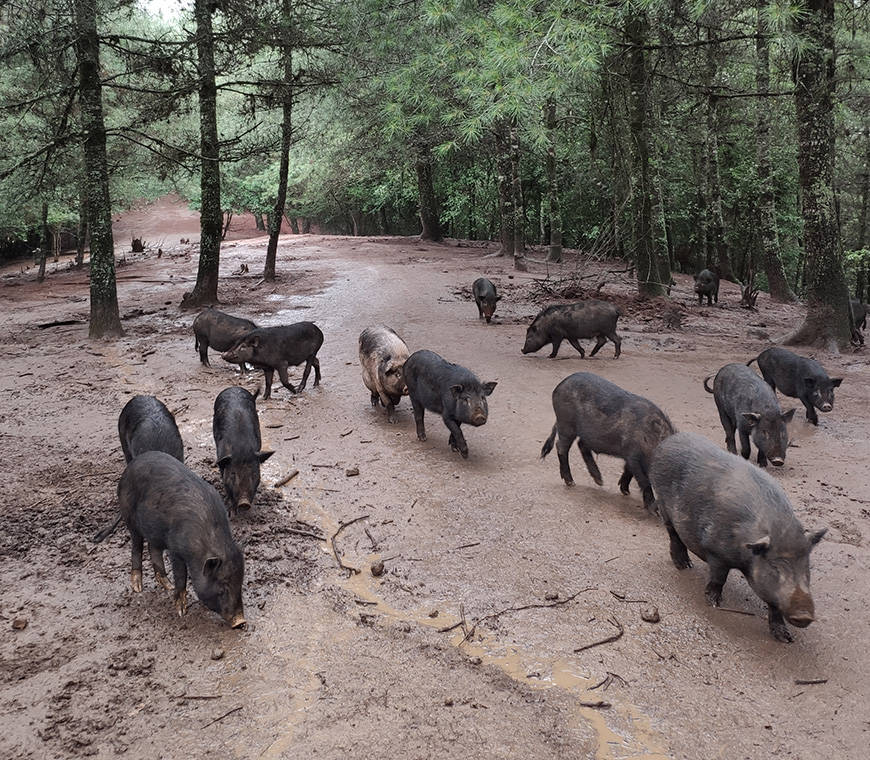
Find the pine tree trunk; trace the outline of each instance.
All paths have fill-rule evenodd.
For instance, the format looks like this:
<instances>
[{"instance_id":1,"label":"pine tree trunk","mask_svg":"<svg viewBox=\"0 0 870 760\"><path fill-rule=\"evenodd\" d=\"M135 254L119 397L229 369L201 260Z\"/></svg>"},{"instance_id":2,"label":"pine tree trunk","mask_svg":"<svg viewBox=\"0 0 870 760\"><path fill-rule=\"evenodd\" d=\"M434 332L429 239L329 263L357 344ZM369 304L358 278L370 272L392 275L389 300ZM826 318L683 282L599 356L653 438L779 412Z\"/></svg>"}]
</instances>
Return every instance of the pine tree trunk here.
<instances>
[{"instance_id":1,"label":"pine tree trunk","mask_svg":"<svg viewBox=\"0 0 870 760\"><path fill-rule=\"evenodd\" d=\"M562 224L558 182L555 140L556 126L556 104L551 98L546 105L547 149L546 163L547 177L547 196L549 215L549 227L550 233L548 257L549 262L562 262Z\"/></svg>"},{"instance_id":2,"label":"pine tree trunk","mask_svg":"<svg viewBox=\"0 0 870 760\"><path fill-rule=\"evenodd\" d=\"M421 231L420 236L421 240L428 240L439 243L443 238L441 226L439 219L438 208L434 190L431 158L427 151L419 154L416 163L416 171L418 184L419 202L419 213L421 224Z\"/></svg>"},{"instance_id":3,"label":"pine tree trunk","mask_svg":"<svg viewBox=\"0 0 870 760\"><path fill-rule=\"evenodd\" d=\"M84 187L80 188L79 207L79 219L77 235L77 250L75 260L75 265L77 269L83 267L84 255L85 249L87 245L88 227L88 222L87 199Z\"/></svg>"},{"instance_id":4,"label":"pine tree trunk","mask_svg":"<svg viewBox=\"0 0 870 760\"><path fill-rule=\"evenodd\" d=\"M497 256L514 256L514 220L512 190L510 178L511 174L510 149L509 139L505 139L500 129L496 137L498 177L499 205L499 231L500 249Z\"/></svg>"},{"instance_id":5,"label":"pine tree trunk","mask_svg":"<svg viewBox=\"0 0 870 760\"><path fill-rule=\"evenodd\" d=\"M37 282L42 283L45 277L46 264L50 247L51 233L48 224L48 212L49 208L47 202L43 202L42 206L41 225L41 239L38 256L38 263Z\"/></svg>"},{"instance_id":6,"label":"pine tree trunk","mask_svg":"<svg viewBox=\"0 0 870 760\"><path fill-rule=\"evenodd\" d=\"M771 174L769 135L770 123L768 102L759 96L756 100L756 156L759 187L758 210L758 230L770 295L774 300L786 302L795 300L795 296L788 284L780 257L775 199ZM769 45L762 16L768 0L757 0L756 53L757 57L756 88L759 93L769 91L770 78L769 67Z\"/></svg>"},{"instance_id":7,"label":"pine tree trunk","mask_svg":"<svg viewBox=\"0 0 870 760\"><path fill-rule=\"evenodd\" d=\"M283 11L282 32L283 80L281 140L278 185L274 209L270 219L269 234L263 277L268 281L274 280L276 275L277 247L283 218L285 211L289 169L289 157L292 139L293 73L293 33L291 0L282 0Z\"/></svg>"},{"instance_id":8,"label":"pine tree trunk","mask_svg":"<svg viewBox=\"0 0 870 760\"><path fill-rule=\"evenodd\" d=\"M194 13L196 28L200 130L201 175L200 242L199 266L194 290L183 298L182 307L191 307L217 302L217 293L223 216L220 199L220 179L219 146L217 123L217 96L212 23L212 10L214 3L209 0L194 0Z\"/></svg>"},{"instance_id":9,"label":"pine tree trunk","mask_svg":"<svg viewBox=\"0 0 870 760\"><path fill-rule=\"evenodd\" d=\"M630 44L629 58L630 108L630 126L632 157L632 186L631 190L633 230L633 242L637 271L638 293L646 297L664 296L665 290L660 277L653 231L652 206L653 188L650 175L648 139L648 104L650 84L644 47L647 40L649 23L645 13L630 15L626 23L626 36Z\"/></svg>"},{"instance_id":10,"label":"pine tree trunk","mask_svg":"<svg viewBox=\"0 0 870 760\"><path fill-rule=\"evenodd\" d=\"M725 228L722 207L721 184L719 160L718 134L719 128L719 100L714 91L714 83L718 66L716 58L717 46L709 43L706 50L707 62L705 73L705 83L708 91L706 109L707 188L708 198L708 234L710 246L721 278L733 282L737 281L732 269L727 243L725 239ZM709 42L715 40L715 33L708 27L707 37Z\"/></svg>"},{"instance_id":11,"label":"pine tree trunk","mask_svg":"<svg viewBox=\"0 0 870 760\"><path fill-rule=\"evenodd\" d=\"M844 273L834 198L833 177L835 152L834 99L835 76L834 35L834 0L808 0L804 14L798 17L795 25L805 44L795 65L795 99L798 136L798 159L806 261L805 288L808 311L804 322L798 330L785 341L787 345L802 344L818 344L831 349L848 342L852 333L852 319Z\"/></svg>"},{"instance_id":12,"label":"pine tree trunk","mask_svg":"<svg viewBox=\"0 0 870 760\"><path fill-rule=\"evenodd\" d=\"M865 158L861 178L861 208L855 250L863 250L867 245L868 211L870 208L870 127L866 123L863 129L863 135L865 146Z\"/></svg>"},{"instance_id":13,"label":"pine tree trunk","mask_svg":"<svg viewBox=\"0 0 870 760\"><path fill-rule=\"evenodd\" d=\"M511 199L513 210L513 246L514 268L520 271L527 271L527 266L525 262L524 208L520 170L520 150L518 129L514 120L510 128L510 139Z\"/></svg>"},{"instance_id":14,"label":"pine tree trunk","mask_svg":"<svg viewBox=\"0 0 870 760\"><path fill-rule=\"evenodd\" d=\"M117 297L109 183L106 150L106 136L103 115L99 55L99 41L96 22L96 0L75 0L73 4L77 34L76 49L78 62L81 129L85 136L83 145L84 185L91 230L90 287L90 308L89 337L94 338L122 335Z\"/></svg>"}]
</instances>

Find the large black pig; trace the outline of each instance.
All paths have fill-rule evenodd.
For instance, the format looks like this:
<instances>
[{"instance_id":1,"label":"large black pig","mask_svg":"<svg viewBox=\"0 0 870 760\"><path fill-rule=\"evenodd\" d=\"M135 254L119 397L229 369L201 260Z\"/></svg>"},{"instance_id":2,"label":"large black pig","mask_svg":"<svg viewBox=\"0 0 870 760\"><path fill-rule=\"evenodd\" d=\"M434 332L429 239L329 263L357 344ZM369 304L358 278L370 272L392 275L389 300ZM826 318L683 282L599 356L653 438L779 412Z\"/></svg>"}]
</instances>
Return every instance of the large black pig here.
<instances>
[{"instance_id":1,"label":"large black pig","mask_svg":"<svg viewBox=\"0 0 870 760\"><path fill-rule=\"evenodd\" d=\"M201 363L205 365L209 365L207 352L209 347L222 352L232 348L244 335L253 330L257 329L257 325L251 320L232 316L209 306L197 315L192 325L195 336L195 349L199 351ZM244 362L240 362L240 369L243 374L245 370Z\"/></svg>"},{"instance_id":2,"label":"large black pig","mask_svg":"<svg viewBox=\"0 0 870 760\"><path fill-rule=\"evenodd\" d=\"M424 410L428 410L440 414L450 433L449 444L454 451L459 451L463 458L468 458L468 447L460 427L464 423L480 426L486 423L488 416L487 396L491 394L496 386L496 382L481 383L474 373L462 366L448 362L432 351L420 350L410 355L404 365L404 375L413 409L418 439L425 442Z\"/></svg>"},{"instance_id":3,"label":"large black pig","mask_svg":"<svg viewBox=\"0 0 870 760\"><path fill-rule=\"evenodd\" d=\"M731 454L724 452L703 436L689 433L679 433L665 440L654 453L650 474L658 508L670 536L670 552L673 563L679 569L691 567L687 549L709 564L709 578L704 595L713 607L719 606L724 585L731 568L742 572L751 587L768 606L769 629L778 641L792 641L792 636L784 622L806 628L814 619L814 605L810 590L809 554L826 530L807 533L796 518L786 495L776 481L766 473Z\"/></svg>"},{"instance_id":4,"label":"large black pig","mask_svg":"<svg viewBox=\"0 0 870 760\"><path fill-rule=\"evenodd\" d=\"M473 284L472 291L479 313L479 318L485 318L487 324L489 324L495 311L497 302L502 299L497 294L495 286L491 281L485 278L477 278Z\"/></svg>"},{"instance_id":5,"label":"large black pig","mask_svg":"<svg viewBox=\"0 0 870 760\"><path fill-rule=\"evenodd\" d=\"M130 533L132 552L131 588L141 593L143 542L148 541L150 559L158 582L168 590L172 589L166 574L163 551L169 552L173 570L175 607L179 615L184 615L187 607L186 588L189 573L197 596L204 606L218 613L232 628L245 627L242 599L244 559L241 551L233 539L223 501L215 489L171 456L163 452L151 451L136 456L124 471L118 484L119 518L95 536L94 542L105 540L123 519Z\"/></svg>"},{"instance_id":6,"label":"large black pig","mask_svg":"<svg viewBox=\"0 0 870 760\"><path fill-rule=\"evenodd\" d=\"M260 465L275 452L262 450L260 426L255 402L257 397L241 387L229 387L220 392L214 402L213 431L217 454L217 462L233 511L250 509L260 483Z\"/></svg>"},{"instance_id":7,"label":"large black pig","mask_svg":"<svg viewBox=\"0 0 870 760\"><path fill-rule=\"evenodd\" d=\"M146 451L162 451L184 462L184 449L182 440L174 417L164 404L152 395L138 395L129 400L119 415L118 424L119 437L127 464L136 456Z\"/></svg>"},{"instance_id":8,"label":"large black pig","mask_svg":"<svg viewBox=\"0 0 870 760\"><path fill-rule=\"evenodd\" d=\"M568 486L574 485L567 455L575 438L589 473L599 486L604 483L592 453L600 453L622 458L625 462L624 471L619 481L620 492L627 495L632 477L636 479L642 492L645 508L654 510L654 495L649 483L648 470L653 451L660 442L674 433L674 428L667 416L654 404L645 398L633 394L594 374L580 372L571 375L558 384L551 395L556 418L556 422L549 437L542 447L541 458L551 452L558 433L557 449L561 476Z\"/></svg>"},{"instance_id":9,"label":"large black pig","mask_svg":"<svg viewBox=\"0 0 870 760\"><path fill-rule=\"evenodd\" d=\"M293 394L305 388L312 366L315 372L314 387L318 386L321 378L320 363L316 356L323 342L324 336L320 329L312 322L300 322L289 325L263 328L259 328L248 333L234 346L222 355L225 361L242 363L248 362L264 370L265 380L264 401L271 397L271 388L275 370L277 370L281 383ZM287 372L289 366L296 366L304 362L305 366L302 379L297 389L289 381Z\"/></svg>"},{"instance_id":10,"label":"large black pig","mask_svg":"<svg viewBox=\"0 0 870 760\"><path fill-rule=\"evenodd\" d=\"M800 356L786 349L772 346L747 364L757 361L763 377L773 391L778 390L786 396L800 399L806 409L806 419L814 425L818 425L818 418L815 409L827 413L833 409L834 399L834 389L840 386L842 378L830 378L824 369L817 361Z\"/></svg>"},{"instance_id":11,"label":"large black pig","mask_svg":"<svg viewBox=\"0 0 870 760\"><path fill-rule=\"evenodd\" d=\"M720 279L718 272L710 269L705 269L694 276L694 291L697 295L700 306L702 303L705 296L710 306L714 301L718 304L718 298Z\"/></svg>"},{"instance_id":12,"label":"large black pig","mask_svg":"<svg viewBox=\"0 0 870 760\"><path fill-rule=\"evenodd\" d=\"M769 460L775 466L783 466L788 445L787 423L791 422L795 409L782 413L771 388L753 371L743 364L733 363L721 368L715 377L712 389L708 386L709 376L704 381L704 387L714 398L726 436L726 445L729 452L736 453L735 431L739 434L741 445L741 455L748 460L750 454L750 436L757 449L757 462L764 468Z\"/></svg>"},{"instance_id":13,"label":"large black pig","mask_svg":"<svg viewBox=\"0 0 870 760\"><path fill-rule=\"evenodd\" d=\"M584 357L586 353L578 341L582 338L596 338L596 344L589 355L593 357L609 338L615 345L614 358L619 358L621 351L621 339L615 331L620 312L615 306L607 302L591 299L570 305L551 305L542 310L527 329L526 339L522 350L523 354L535 352L547 344L552 344L552 350L548 358L556 358L562 340L566 340Z\"/></svg>"}]
</instances>

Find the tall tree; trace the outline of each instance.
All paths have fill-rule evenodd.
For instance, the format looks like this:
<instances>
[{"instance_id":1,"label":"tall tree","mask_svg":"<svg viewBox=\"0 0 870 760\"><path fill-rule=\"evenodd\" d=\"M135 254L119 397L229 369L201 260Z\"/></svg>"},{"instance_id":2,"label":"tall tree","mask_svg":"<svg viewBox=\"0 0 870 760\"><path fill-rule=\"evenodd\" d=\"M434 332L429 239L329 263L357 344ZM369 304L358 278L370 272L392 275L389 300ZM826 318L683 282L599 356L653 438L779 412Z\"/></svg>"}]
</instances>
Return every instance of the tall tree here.
<instances>
[{"instance_id":1,"label":"tall tree","mask_svg":"<svg viewBox=\"0 0 870 760\"><path fill-rule=\"evenodd\" d=\"M217 302L220 249L222 233L222 211L220 195L220 163L217 118L217 95L212 14L216 4L211 0L194 0L194 11L197 60L200 127L200 250L197 280L193 291L184 296L182 306L191 307Z\"/></svg>"},{"instance_id":2,"label":"tall tree","mask_svg":"<svg viewBox=\"0 0 870 760\"><path fill-rule=\"evenodd\" d=\"M557 263L562 261L562 223L557 170L556 149L556 106L554 98L549 98L546 105L545 121L546 135L547 206L549 213L549 236L548 261Z\"/></svg>"},{"instance_id":3,"label":"tall tree","mask_svg":"<svg viewBox=\"0 0 870 760\"><path fill-rule=\"evenodd\" d=\"M108 168L106 150L106 133L103 113L96 0L75 0L73 4L76 32L76 51L78 60L81 124L83 136L84 175L83 180L90 223L91 249L90 270L90 311L89 334L91 338L122 335L117 297Z\"/></svg>"},{"instance_id":4,"label":"tall tree","mask_svg":"<svg viewBox=\"0 0 870 760\"><path fill-rule=\"evenodd\" d=\"M435 242L439 242L443 239L443 235L439 216L437 199L434 188L433 177L433 170L431 154L428 148L422 147L418 149L415 165L417 180L419 204L419 213L421 225L420 239Z\"/></svg>"},{"instance_id":5,"label":"tall tree","mask_svg":"<svg viewBox=\"0 0 870 760\"><path fill-rule=\"evenodd\" d=\"M843 267L834 189L835 130L834 125L835 63L834 38L834 0L807 0L795 21L795 30L802 39L802 47L794 62L795 98L798 139L798 160L806 260L805 283L808 311L803 324L786 340L786 344L818 344L834 349L851 338L851 315Z\"/></svg>"}]
</instances>

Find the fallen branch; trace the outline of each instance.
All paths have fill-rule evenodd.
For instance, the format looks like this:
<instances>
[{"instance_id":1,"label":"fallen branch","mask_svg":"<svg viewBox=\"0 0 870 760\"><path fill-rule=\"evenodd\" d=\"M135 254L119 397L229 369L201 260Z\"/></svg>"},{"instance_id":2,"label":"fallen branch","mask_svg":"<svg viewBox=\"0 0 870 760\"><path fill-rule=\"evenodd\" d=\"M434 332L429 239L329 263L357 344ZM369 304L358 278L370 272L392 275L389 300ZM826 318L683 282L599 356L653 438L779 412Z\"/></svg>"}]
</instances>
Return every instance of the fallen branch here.
<instances>
[{"instance_id":1,"label":"fallen branch","mask_svg":"<svg viewBox=\"0 0 870 760\"><path fill-rule=\"evenodd\" d=\"M622 594L611 590L610 593L613 597L623 602L628 603L645 603L648 601L644 599L627 599L625 594Z\"/></svg>"},{"instance_id":2,"label":"fallen branch","mask_svg":"<svg viewBox=\"0 0 870 760\"><path fill-rule=\"evenodd\" d=\"M244 706L240 704L240 706L234 708L221 715L208 723L202 726L202 729L206 728L222 720L232 714L242 710Z\"/></svg>"},{"instance_id":3,"label":"fallen branch","mask_svg":"<svg viewBox=\"0 0 870 760\"><path fill-rule=\"evenodd\" d=\"M795 685L815 685L824 684L828 682L828 678L819 678L815 679L795 679Z\"/></svg>"},{"instance_id":4,"label":"fallen branch","mask_svg":"<svg viewBox=\"0 0 870 760\"><path fill-rule=\"evenodd\" d=\"M453 551L457 551L463 549L474 547L480 545L480 541L476 542L475 542L459 546L454 548Z\"/></svg>"},{"instance_id":5,"label":"fallen branch","mask_svg":"<svg viewBox=\"0 0 870 760\"><path fill-rule=\"evenodd\" d=\"M363 515L349 521L340 523L338 529L330 538L330 543L336 560L340 569L349 571L352 574L360 574L360 569L344 564L336 545L336 540L338 536L344 529L353 524L369 517L369 515Z\"/></svg>"},{"instance_id":6,"label":"fallen branch","mask_svg":"<svg viewBox=\"0 0 870 760\"><path fill-rule=\"evenodd\" d=\"M372 552L376 552L378 550L378 546L377 542L372 535L367 526L364 530L371 543Z\"/></svg>"},{"instance_id":7,"label":"fallen branch","mask_svg":"<svg viewBox=\"0 0 870 760\"><path fill-rule=\"evenodd\" d=\"M713 608L722 612L726 612L748 616L755 616L755 613L748 611L741 610L733 608L721 607L717 607Z\"/></svg>"},{"instance_id":8,"label":"fallen branch","mask_svg":"<svg viewBox=\"0 0 870 760\"><path fill-rule=\"evenodd\" d=\"M615 617L611 617L607 621L617 628L617 633L605 638L580 647L573 650L574 653L578 653L594 647L617 641L624 635L624 628L620 622Z\"/></svg>"},{"instance_id":9,"label":"fallen branch","mask_svg":"<svg viewBox=\"0 0 870 760\"><path fill-rule=\"evenodd\" d=\"M535 603L517 607L507 608L492 614L484 616L476 620L464 637L463 642L469 640L473 635L478 625L483 622L489 620L493 620L503 615L508 613L532 609L550 608L566 604L572 601L582 593L592 590L597 590L596 587L586 587L564 599L546 603Z\"/></svg>"},{"instance_id":10,"label":"fallen branch","mask_svg":"<svg viewBox=\"0 0 870 760\"><path fill-rule=\"evenodd\" d=\"M285 531L292 534L297 535L313 538L320 541L325 541L325 539L322 535L318 535L314 533L297 529L291 528L286 528Z\"/></svg>"},{"instance_id":11,"label":"fallen branch","mask_svg":"<svg viewBox=\"0 0 870 760\"><path fill-rule=\"evenodd\" d=\"M183 694L175 697L175 699L198 700L210 700L219 699L223 698L223 695L195 695Z\"/></svg>"},{"instance_id":12,"label":"fallen branch","mask_svg":"<svg viewBox=\"0 0 870 760\"><path fill-rule=\"evenodd\" d=\"M273 488L279 488L285 485L299 474L299 469L293 469L289 474L274 484Z\"/></svg>"},{"instance_id":13,"label":"fallen branch","mask_svg":"<svg viewBox=\"0 0 870 760\"><path fill-rule=\"evenodd\" d=\"M594 709L606 709L611 707L611 703L601 700L593 702L580 701L579 704L582 707Z\"/></svg>"}]
</instances>

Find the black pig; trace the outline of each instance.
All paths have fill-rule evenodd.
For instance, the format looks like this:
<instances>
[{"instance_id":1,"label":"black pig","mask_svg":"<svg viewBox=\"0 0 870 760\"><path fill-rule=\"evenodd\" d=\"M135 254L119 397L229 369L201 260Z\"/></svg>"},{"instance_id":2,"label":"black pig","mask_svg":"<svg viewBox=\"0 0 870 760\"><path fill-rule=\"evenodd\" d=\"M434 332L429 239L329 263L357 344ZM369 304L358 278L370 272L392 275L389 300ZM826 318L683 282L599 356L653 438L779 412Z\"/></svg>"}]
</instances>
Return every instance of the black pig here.
<instances>
[{"instance_id":1,"label":"black pig","mask_svg":"<svg viewBox=\"0 0 870 760\"><path fill-rule=\"evenodd\" d=\"M548 358L555 358L563 339L567 340L584 358L585 352L578 339L596 337L596 344L589 355L593 357L609 338L615 345L614 358L619 358L621 351L621 339L616 332L616 323L620 313L616 307L607 302L591 299L579 303L568 305L554 305L547 307L538 314L528 328L525 343L522 349L523 354L534 352L548 344L552 344L552 350Z\"/></svg>"},{"instance_id":2,"label":"black pig","mask_svg":"<svg viewBox=\"0 0 870 760\"><path fill-rule=\"evenodd\" d=\"M834 389L840 386L842 378L830 378L818 361L800 356L784 348L772 347L764 351L747 364L757 361L765 381L774 391L778 390L786 396L800 399L806 409L806 419L816 426L819 420L814 409L827 413L833 409L834 397Z\"/></svg>"},{"instance_id":3,"label":"black pig","mask_svg":"<svg viewBox=\"0 0 870 760\"><path fill-rule=\"evenodd\" d=\"M264 401L271 397L271 388L275 370L277 370L281 383L293 394L305 388L312 366L315 371L314 387L318 386L321 378L320 365L316 355L323 342L323 333L313 322L299 322L290 325L264 328L259 328L248 333L234 346L222 355L225 361L243 363L248 362L264 370L265 380ZM297 389L289 381L287 373L288 367L298 365L305 361L305 367L302 379Z\"/></svg>"},{"instance_id":4,"label":"black pig","mask_svg":"<svg viewBox=\"0 0 870 760\"><path fill-rule=\"evenodd\" d=\"M449 444L454 451L459 451L463 458L468 458L468 448L460 427L464 423L480 426L486 423L488 415L486 396L490 395L496 386L496 382L483 383L468 369L448 362L432 351L421 350L413 353L404 363L404 375L413 409L418 439L425 442L424 411L429 410L440 414L450 433Z\"/></svg>"},{"instance_id":5,"label":"black pig","mask_svg":"<svg viewBox=\"0 0 870 760\"><path fill-rule=\"evenodd\" d=\"M850 298L850 310L851 308L854 324L856 329L865 330L866 328L867 305L854 298Z\"/></svg>"},{"instance_id":6,"label":"black pig","mask_svg":"<svg viewBox=\"0 0 870 760\"><path fill-rule=\"evenodd\" d=\"M720 278L717 272L709 269L705 269L694 276L694 291L698 296L699 305L701 305L705 296L710 306L714 301L718 304L718 297Z\"/></svg>"},{"instance_id":7,"label":"black pig","mask_svg":"<svg viewBox=\"0 0 870 760\"><path fill-rule=\"evenodd\" d=\"M189 573L197 596L204 606L218 613L234 628L245 627L242 599L244 557L232 537L225 507L217 491L173 457L163 452L152 451L139 455L127 466L118 484L119 517L114 524L100 531L94 538L95 543L104 540L123 519L130 533L132 550L131 588L136 592L142 592L142 566L143 544L147 539L151 561L159 585L171 590L164 563L163 551L169 552L173 570L175 607L179 615L183 615L187 609L186 587Z\"/></svg>"},{"instance_id":8,"label":"black pig","mask_svg":"<svg viewBox=\"0 0 870 760\"><path fill-rule=\"evenodd\" d=\"M501 296L497 296L495 285L489 280L485 278L479 278L474 281L472 291L479 313L479 318L484 318L489 325L496 308L497 301L501 300Z\"/></svg>"},{"instance_id":9,"label":"black pig","mask_svg":"<svg viewBox=\"0 0 870 760\"><path fill-rule=\"evenodd\" d=\"M568 458L569 450L575 438L589 472L596 484L603 485L601 474L592 453L601 453L622 458L625 462L624 471L619 481L621 493L628 495L630 480L634 477L642 491L645 508L654 510L654 495L649 483L648 470L653 451L660 442L674 433L674 428L667 416L649 400L626 391L618 386L594 374L580 372L571 375L558 384L551 395L556 418L556 422L549 437L542 447L541 459L552 450L558 432L557 450L561 476L568 486L574 485Z\"/></svg>"},{"instance_id":10,"label":"black pig","mask_svg":"<svg viewBox=\"0 0 870 760\"><path fill-rule=\"evenodd\" d=\"M758 451L757 458L759 466L766 467L768 459L774 466L783 466L788 442L787 422L791 422L795 409L782 413L774 394L764 381L754 372L743 364L733 363L723 366L716 375L712 389L708 386L709 376L704 381L704 387L714 398L726 436L726 445L729 452L736 454L735 431L739 433L741 444L741 455L748 460L750 455L750 436Z\"/></svg>"},{"instance_id":11,"label":"black pig","mask_svg":"<svg viewBox=\"0 0 870 760\"><path fill-rule=\"evenodd\" d=\"M217 397L214 404L213 431L217 454L217 463L233 510L248 510L251 506L260 483L260 467L274 452L261 450L261 432L255 402L257 396L240 387L230 387L223 390Z\"/></svg>"},{"instance_id":12,"label":"black pig","mask_svg":"<svg viewBox=\"0 0 870 760\"><path fill-rule=\"evenodd\" d=\"M244 335L253 330L257 329L257 325L251 320L235 317L210 307L202 311L195 319L192 326L195 336L195 349L199 351L201 363L209 366L207 351L210 346L217 351L225 351L233 347ZM245 372L244 362L240 362L241 373Z\"/></svg>"},{"instance_id":13,"label":"black pig","mask_svg":"<svg viewBox=\"0 0 870 760\"><path fill-rule=\"evenodd\" d=\"M776 481L763 471L720 449L703 436L682 432L665 440L654 453L650 474L659 510L670 537L670 552L673 563L679 569L691 567L687 549L708 564L710 576L704 594L711 605L718 608L729 571L734 568L743 573L752 589L768 605L769 629L778 641L792 641L792 636L784 622L804 628L814 620L814 605L810 590L809 555L826 531L806 532L796 518L786 495Z\"/></svg>"},{"instance_id":14,"label":"black pig","mask_svg":"<svg viewBox=\"0 0 870 760\"><path fill-rule=\"evenodd\" d=\"M164 404L153 396L138 395L129 400L119 415L118 424L119 437L126 462L128 463L136 456L146 451L162 451L174 457L182 463L184 459L184 447L174 417Z\"/></svg>"}]
</instances>

